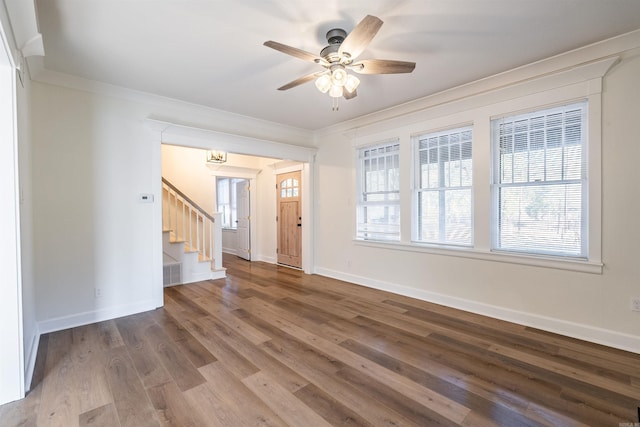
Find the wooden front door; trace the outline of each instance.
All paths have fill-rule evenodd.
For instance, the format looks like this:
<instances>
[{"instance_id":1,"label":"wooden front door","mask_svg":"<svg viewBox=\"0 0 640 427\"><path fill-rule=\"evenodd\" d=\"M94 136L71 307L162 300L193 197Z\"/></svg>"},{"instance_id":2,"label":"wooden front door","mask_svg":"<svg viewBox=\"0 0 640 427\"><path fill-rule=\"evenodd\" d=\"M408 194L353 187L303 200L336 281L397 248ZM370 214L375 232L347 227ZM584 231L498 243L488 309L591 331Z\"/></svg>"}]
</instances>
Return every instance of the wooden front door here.
<instances>
[{"instance_id":1,"label":"wooden front door","mask_svg":"<svg viewBox=\"0 0 640 427\"><path fill-rule=\"evenodd\" d=\"M277 219L278 247L277 251L278 259L278 263L300 268L302 265L301 241L302 233L301 196L301 175L300 171L277 175L277 185L276 183L278 212Z\"/></svg>"}]
</instances>

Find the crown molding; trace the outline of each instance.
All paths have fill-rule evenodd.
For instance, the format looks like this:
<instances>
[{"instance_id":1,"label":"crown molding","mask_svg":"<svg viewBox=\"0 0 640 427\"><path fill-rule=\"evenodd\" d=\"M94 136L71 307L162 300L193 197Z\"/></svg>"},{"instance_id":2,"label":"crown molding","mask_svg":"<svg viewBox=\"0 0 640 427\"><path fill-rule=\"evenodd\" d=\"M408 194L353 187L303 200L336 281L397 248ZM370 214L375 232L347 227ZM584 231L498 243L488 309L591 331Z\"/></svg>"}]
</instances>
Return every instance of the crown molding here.
<instances>
[{"instance_id":1,"label":"crown molding","mask_svg":"<svg viewBox=\"0 0 640 427\"><path fill-rule=\"evenodd\" d=\"M35 58L41 58L45 53L42 35L39 31L37 19L35 1L11 0L5 0L6 12L6 17L3 17L3 21L9 22L13 39L14 48L12 52L15 65L22 72L25 67L31 77L33 76L32 69L37 69L43 61L31 61Z\"/></svg>"}]
</instances>

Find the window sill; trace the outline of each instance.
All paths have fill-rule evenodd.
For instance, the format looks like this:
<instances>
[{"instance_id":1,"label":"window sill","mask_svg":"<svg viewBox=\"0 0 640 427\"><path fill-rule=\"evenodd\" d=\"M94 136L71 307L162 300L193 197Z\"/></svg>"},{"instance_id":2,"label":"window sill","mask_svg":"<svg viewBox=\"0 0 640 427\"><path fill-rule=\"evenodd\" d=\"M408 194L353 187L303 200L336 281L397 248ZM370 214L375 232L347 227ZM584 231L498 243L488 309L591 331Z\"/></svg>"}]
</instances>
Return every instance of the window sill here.
<instances>
[{"instance_id":1,"label":"window sill","mask_svg":"<svg viewBox=\"0 0 640 427\"><path fill-rule=\"evenodd\" d=\"M389 242L358 240L354 240L355 245L370 247L412 252L424 253L437 255L459 257L472 259L532 266L572 271L594 274L602 274L603 270L603 264L599 262L579 260L577 259L561 259L549 257L528 255L522 255L509 253L488 251L481 251L477 249L457 247L437 247L421 244L411 244L399 242Z\"/></svg>"}]
</instances>

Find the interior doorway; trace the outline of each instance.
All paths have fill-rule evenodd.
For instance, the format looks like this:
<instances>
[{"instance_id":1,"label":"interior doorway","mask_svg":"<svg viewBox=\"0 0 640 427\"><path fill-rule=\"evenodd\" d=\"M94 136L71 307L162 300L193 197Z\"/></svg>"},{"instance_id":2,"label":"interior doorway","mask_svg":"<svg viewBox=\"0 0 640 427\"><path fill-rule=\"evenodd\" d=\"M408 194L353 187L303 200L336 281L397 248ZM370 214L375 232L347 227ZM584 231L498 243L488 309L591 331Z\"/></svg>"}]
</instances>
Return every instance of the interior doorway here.
<instances>
[{"instance_id":1,"label":"interior doorway","mask_svg":"<svg viewBox=\"0 0 640 427\"><path fill-rule=\"evenodd\" d=\"M236 183L236 200L237 218L236 222L237 242L236 252L237 256L246 260L251 261L251 250L250 231L251 227L250 206L250 186L248 180L243 180Z\"/></svg>"},{"instance_id":2,"label":"interior doorway","mask_svg":"<svg viewBox=\"0 0 640 427\"><path fill-rule=\"evenodd\" d=\"M302 211L301 207L302 195L301 171L295 171L277 175L276 187L277 197L277 257L278 263L298 268L302 268Z\"/></svg>"},{"instance_id":3,"label":"interior doorway","mask_svg":"<svg viewBox=\"0 0 640 427\"><path fill-rule=\"evenodd\" d=\"M220 175L215 175L216 189L214 197L216 201L215 210L221 214L222 237L222 248L223 252L236 255L248 261L252 260L252 251L251 246L254 241L252 237L252 219L256 213L252 214L253 206L251 199L255 198L251 191L256 186L257 174L245 174L241 178L236 176ZM214 173L226 173L219 170ZM230 154L230 158L238 158Z\"/></svg>"},{"instance_id":4,"label":"interior doorway","mask_svg":"<svg viewBox=\"0 0 640 427\"><path fill-rule=\"evenodd\" d=\"M301 244L305 255L300 268L310 275L313 270L313 223L312 211L314 167L316 148L288 144L262 139L192 127L148 118L149 141L152 145L152 173L155 197L158 201L162 198L163 146L187 147L203 150L214 150L224 151L229 154L228 162L216 170L216 175L245 177L250 179L251 188L257 189L250 192L252 225L250 230L251 256L252 261L277 262L277 228L275 218L277 214L273 192L277 174L291 171L293 167L301 172L303 179L301 191L302 196L301 205L308 218L301 226L302 232ZM155 203L151 217L154 229L159 231L153 235L153 266L154 300L159 308L164 304L163 283L163 268L162 207L160 203ZM254 168L250 166L251 172L250 176L246 167L231 166L231 158L234 154L262 158L281 159L274 163Z\"/></svg>"}]
</instances>

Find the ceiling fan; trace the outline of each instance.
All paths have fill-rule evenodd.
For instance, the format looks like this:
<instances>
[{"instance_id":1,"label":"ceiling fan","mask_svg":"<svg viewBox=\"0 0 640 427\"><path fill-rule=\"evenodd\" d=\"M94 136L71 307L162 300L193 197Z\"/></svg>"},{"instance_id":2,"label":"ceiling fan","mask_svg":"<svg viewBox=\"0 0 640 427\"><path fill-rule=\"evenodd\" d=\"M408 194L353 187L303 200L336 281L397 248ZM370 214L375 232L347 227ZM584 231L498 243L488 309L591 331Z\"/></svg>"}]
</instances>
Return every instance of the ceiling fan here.
<instances>
[{"instance_id":1,"label":"ceiling fan","mask_svg":"<svg viewBox=\"0 0 640 427\"><path fill-rule=\"evenodd\" d=\"M361 80L346 71L362 74L386 74L411 73L415 67L415 63L395 60L366 59L360 60L356 59L367 47L382 26L383 21L374 16L368 15L347 35L346 31L338 28L329 30L326 35L329 44L318 55L293 47L273 41L266 41L263 45L292 56L321 65L325 69L301 77L278 88L278 90L287 90L313 80L320 91L329 94L334 100L334 110L337 110L337 98L342 97L348 100L354 98L357 94L356 90Z\"/></svg>"}]
</instances>

